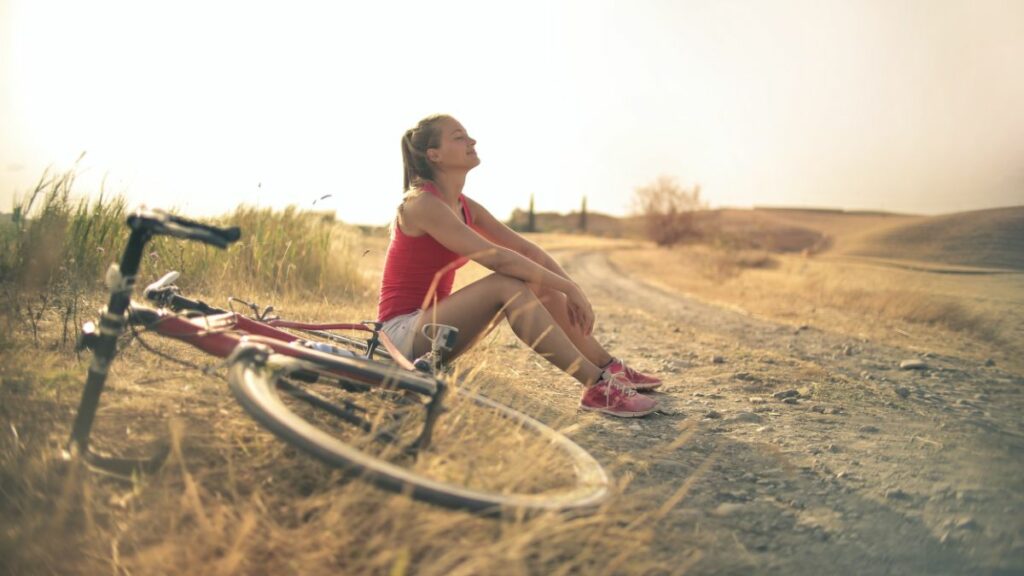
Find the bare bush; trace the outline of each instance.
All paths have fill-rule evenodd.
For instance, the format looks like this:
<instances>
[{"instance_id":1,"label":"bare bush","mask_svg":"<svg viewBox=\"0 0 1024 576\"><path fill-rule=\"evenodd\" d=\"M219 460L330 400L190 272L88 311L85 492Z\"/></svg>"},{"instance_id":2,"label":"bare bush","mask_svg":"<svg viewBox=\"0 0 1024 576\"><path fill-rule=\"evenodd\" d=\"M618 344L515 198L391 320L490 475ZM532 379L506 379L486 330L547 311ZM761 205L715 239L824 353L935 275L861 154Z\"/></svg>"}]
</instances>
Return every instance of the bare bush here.
<instances>
[{"instance_id":1,"label":"bare bush","mask_svg":"<svg viewBox=\"0 0 1024 576\"><path fill-rule=\"evenodd\" d=\"M696 222L696 212L707 207L700 199L700 186L696 185L689 189L682 187L674 178L664 175L657 178L653 183L637 188L634 193L634 209L644 218L648 237L660 246L669 246L682 242L698 239L701 235Z\"/></svg>"}]
</instances>

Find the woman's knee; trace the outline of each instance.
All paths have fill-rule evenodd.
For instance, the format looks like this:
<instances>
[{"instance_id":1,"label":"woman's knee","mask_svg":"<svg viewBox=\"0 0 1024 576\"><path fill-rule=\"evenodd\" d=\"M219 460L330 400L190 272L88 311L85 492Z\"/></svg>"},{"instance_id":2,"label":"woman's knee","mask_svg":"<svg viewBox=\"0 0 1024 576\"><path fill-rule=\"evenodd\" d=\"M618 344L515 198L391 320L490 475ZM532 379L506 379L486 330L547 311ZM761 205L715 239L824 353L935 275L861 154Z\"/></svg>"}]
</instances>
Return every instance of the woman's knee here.
<instances>
[{"instance_id":1,"label":"woman's knee","mask_svg":"<svg viewBox=\"0 0 1024 576\"><path fill-rule=\"evenodd\" d=\"M535 296L546 306L558 303L564 299L564 295L560 292L554 289L535 283L529 283L528 286Z\"/></svg>"}]
</instances>

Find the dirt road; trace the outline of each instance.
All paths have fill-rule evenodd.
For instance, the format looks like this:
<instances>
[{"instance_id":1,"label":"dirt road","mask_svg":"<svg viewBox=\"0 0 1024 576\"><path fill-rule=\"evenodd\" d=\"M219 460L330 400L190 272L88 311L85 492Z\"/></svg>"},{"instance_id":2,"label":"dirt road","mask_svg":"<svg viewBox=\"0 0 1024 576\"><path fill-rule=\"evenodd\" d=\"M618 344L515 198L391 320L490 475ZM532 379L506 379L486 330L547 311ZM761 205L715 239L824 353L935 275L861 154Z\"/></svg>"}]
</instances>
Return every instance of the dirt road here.
<instances>
[{"instance_id":1,"label":"dirt road","mask_svg":"<svg viewBox=\"0 0 1024 576\"><path fill-rule=\"evenodd\" d=\"M652 550L659 557L693 561L690 573L867 574L1024 574L1024 378L997 365L883 345L830 331L828 326L781 324L705 303L628 278L612 264L606 251L560 251L559 259L590 296L599 316L598 335L613 352L662 375L667 382L658 396L665 413L630 422L585 413L575 417L585 425L572 435L619 474L635 476L626 493L639 508L663 509ZM564 387L558 405L571 407L577 391ZM689 431L694 433L677 448L671 442ZM919 360L915 368L900 369L905 360ZM528 370L550 370L535 363Z\"/></svg>"}]
</instances>

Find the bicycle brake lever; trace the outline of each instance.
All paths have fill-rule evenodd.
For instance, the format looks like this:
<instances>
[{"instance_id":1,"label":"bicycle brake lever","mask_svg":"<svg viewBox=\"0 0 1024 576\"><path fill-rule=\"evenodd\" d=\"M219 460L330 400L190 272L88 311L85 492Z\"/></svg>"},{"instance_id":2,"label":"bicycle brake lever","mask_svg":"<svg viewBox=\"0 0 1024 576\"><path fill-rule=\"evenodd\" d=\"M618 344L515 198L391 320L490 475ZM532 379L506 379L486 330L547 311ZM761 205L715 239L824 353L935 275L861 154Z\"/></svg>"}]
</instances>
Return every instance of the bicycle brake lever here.
<instances>
[{"instance_id":1,"label":"bicycle brake lever","mask_svg":"<svg viewBox=\"0 0 1024 576\"><path fill-rule=\"evenodd\" d=\"M154 294L166 288L172 287L174 282L180 277L180 273L176 271L170 271L156 281L150 284L142 291L145 298L150 299L154 299Z\"/></svg>"},{"instance_id":2,"label":"bicycle brake lever","mask_svg":"<svg viewBox=\"0 0 1024 576\"><path fill-rule=\"evenodd\" d=\"M228 296L229 309L233 310L232 304L236 302L241 304L247 307L257 319L261 319L259 310L258 306L254 303L249 302L242 299L231 296Z\"/></svg>"}]
</instances>

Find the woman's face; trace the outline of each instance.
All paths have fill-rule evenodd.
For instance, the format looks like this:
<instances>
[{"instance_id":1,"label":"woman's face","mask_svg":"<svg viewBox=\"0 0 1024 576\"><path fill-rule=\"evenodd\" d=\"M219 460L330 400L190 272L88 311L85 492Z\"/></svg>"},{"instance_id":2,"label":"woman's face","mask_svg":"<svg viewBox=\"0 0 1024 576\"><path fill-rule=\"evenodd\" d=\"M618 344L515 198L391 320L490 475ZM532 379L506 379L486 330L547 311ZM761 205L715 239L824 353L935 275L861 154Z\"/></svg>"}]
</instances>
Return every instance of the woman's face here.
<instances>
[{"instance_id":1,"label":"woman's face","mask_svg":"<svg viewBox=\"0 0 1024 576\"><path fill-rule=\"evenodd\" d=\"M444 171L461 170L468 171L479 164L480 160L475 151L476 142L456 119L446 118L439 122L439 128L441 132L441 139L438 147L427 149L428 158L432 161L436 168Z\"/></svg>"}]
</instances>

